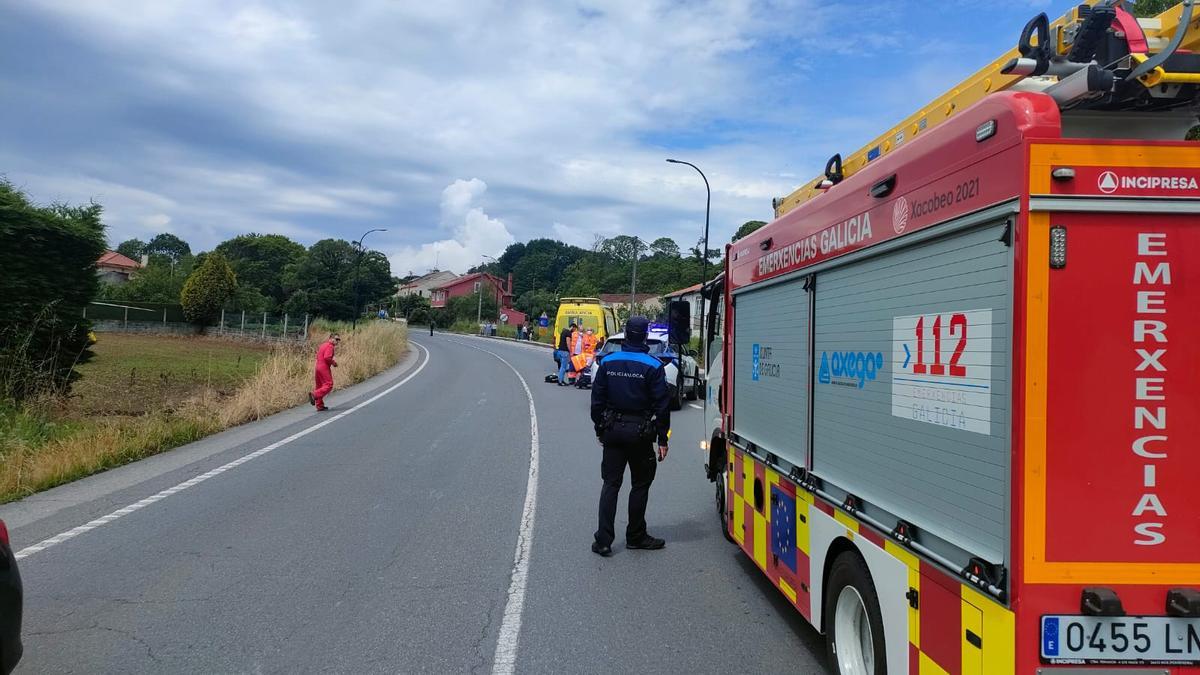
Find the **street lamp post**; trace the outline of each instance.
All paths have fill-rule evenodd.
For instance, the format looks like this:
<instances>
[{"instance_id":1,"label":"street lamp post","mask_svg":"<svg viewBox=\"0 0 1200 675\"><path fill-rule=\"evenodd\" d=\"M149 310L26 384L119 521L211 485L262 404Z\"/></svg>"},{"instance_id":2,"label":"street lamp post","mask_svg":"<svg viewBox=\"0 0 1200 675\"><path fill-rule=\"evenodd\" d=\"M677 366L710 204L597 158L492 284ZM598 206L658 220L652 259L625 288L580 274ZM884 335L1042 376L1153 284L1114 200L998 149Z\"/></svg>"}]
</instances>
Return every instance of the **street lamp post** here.
<instances>
[{"instance_id":1,"label":"street lamp post","mask_svg":"<svg viewBox=\"0 0 1200 675\"><path fill-rule=\"evenodd\" d=\"M480 271L481 276L480 279L477 283L478 287L477 318L477 323L481 323L482 294L483 290L483 279L482 275L486 272ZM488 259L494 262L499 262L494 258L487 255L481 255L481 271L483 267L482 259Z\"/></svg>"},{"instance_id":2,"label":"street lamp post","mask_svg":"<svg viewBox=\"0 0 1200 675\"><path fill-rule=\"evenodd\" d=\"M689 162L668 158L666 162L690 166L700 174L706 186L706 209L701 266L700 295L700 318L699 327L701 335L701 345L702 357L707 365L705 325L705 301L703 293L703 287L707 280L707 262L709 247L709 231L711 196L710 186L704 173L695 165Z\"/></svg>"},{"instance_id":3,"label":"street lamp post","mask_svg":"<svg viewBox=\"0 0 1200 675\"><path fill-rule=\"evenodd\" d=\"M354 292L354 316L352 322L352 329L356 329L358 316L360 312L359 307L360 302L359 293L359 266L364 253L362 243L366 236L374 232L387 232L386 228L376 228L367 231L357 240L356 245L358 252L355 260L353 284Z\"/></svg>"}]
</instances>

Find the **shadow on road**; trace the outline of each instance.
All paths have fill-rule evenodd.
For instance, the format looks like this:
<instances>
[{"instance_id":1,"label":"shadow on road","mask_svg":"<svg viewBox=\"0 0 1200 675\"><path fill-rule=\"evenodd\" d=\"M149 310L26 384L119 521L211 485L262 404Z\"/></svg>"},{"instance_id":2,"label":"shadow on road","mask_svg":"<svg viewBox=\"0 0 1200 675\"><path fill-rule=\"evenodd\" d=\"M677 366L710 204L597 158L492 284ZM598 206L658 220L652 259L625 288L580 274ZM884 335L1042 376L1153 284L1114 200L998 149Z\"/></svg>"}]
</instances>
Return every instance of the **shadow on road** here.
<instances>
[{"instance_id":1,"label":"shadow on road","mask_svg":"<svg viewBox=\"0 0 1200 675\"><path fill-rule=\"evenodd\" d=\"M827 667L825 656L826 650L825 639L787 600L748 556L731 544L732 554L736 559L738 565L745 573L751 587L763 595L770 604L777 617L767 617L786 623L799 640L812 655L820 660L824 673L830 673Z\"/></svg>"},{"instance_id":2,"label":"shadow on road","mask_svg":"<svg viewBox=\"0 0 1200 675\"><path fill-rule=\"evenodd\" d=\"M697 541L711 538L712 526L708 519L692 519L679 522L666 523L652 527L653 535L665 538L669 545L672 542Z\"/></svg>"}]
</instances>

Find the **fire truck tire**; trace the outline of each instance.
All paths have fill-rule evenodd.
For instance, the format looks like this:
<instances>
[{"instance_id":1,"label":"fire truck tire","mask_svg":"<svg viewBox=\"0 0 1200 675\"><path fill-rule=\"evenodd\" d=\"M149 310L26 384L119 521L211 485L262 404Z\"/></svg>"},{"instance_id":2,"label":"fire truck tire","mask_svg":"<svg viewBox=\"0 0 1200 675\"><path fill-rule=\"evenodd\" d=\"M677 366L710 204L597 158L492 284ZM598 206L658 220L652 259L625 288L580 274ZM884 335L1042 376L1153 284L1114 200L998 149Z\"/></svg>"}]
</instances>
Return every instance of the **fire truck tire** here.
<instances>
[{"instance_id":1,"label":"fire truck tire","mask_svg":"<svg viewBox=\"0 0 1200 675\"><path fill-rule=\"evenodd\" d=\"M886 653L881 611L879 607L878 597L869 572L860 555L854 551L844 551L835 560L831 567L826 585L824 605L828 655L834 671L840 675L887 675Z\"/></svg>"},{"instance_id":2,"label":"fire truck tire","mask_svg":"<svg viewBox=\"0 0 1200 675\"><path fill-rule=\"evenodd\" d=\"M715 482L716 490L716 505L722 533L726 540L732 543L737 543L730 531L730 525L729 521L730 515L726 497L727 477L728 473L724 471L719 473Z\"/></svg>"}]
</instances>

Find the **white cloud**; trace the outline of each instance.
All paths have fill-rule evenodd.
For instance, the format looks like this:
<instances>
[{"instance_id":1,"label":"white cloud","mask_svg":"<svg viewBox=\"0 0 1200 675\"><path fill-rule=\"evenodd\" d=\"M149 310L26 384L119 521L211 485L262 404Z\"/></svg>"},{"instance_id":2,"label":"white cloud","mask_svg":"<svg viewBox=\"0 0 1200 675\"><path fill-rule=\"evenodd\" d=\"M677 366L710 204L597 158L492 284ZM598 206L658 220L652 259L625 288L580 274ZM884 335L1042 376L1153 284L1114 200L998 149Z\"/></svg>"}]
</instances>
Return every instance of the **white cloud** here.
<instances>
[{"instance_id":1,"label":"white cloud","mask_svg":"<svg viewBox=\"0 0 1200 675\"><path fill-rule=\"evenodd\" d=\"M475 177L469 180L458 179L443 190L441 204L441 225L452 232L453 237L423 244L418 247L403 247L390 254L393 272L399 276L411 271L419 274L435 267L462 273L481 262L484 255L499 256L515 239L501 220L488 216L481 207L475 205L487 190L487 184Z\"/></svg>"},{"instance_id":2,"label":"white cloud","mask_svg":"<svg viewBox=\"0 0 1200 675\"><path fill-rule=\"evenodd\" d=\"M971 69L1013 42L1028 10L1019 8L1008 32L971 30L970 52L933 53L972 27L943 25L943 3L918 4L904 11L915 32L896 25L895 12L873 12L870 3L819 3L814 0L576 0L528 0L519 3L403 2L388 0L213 2L209 0L124 0L116 4L99 0L27 0L15 14L38 19L11 29L33 39L54 32L46 47L62 73L87 72L83 82L33 71L35 48L0 46L0 60L15 64L0 75L0 90L25 92L25 105L7 108L10 141L43 134L46 147L78 125L94 124L84 141L53 151L36 146L0 151L0 166L39 201L101 199L114 239L147 234L159 217L200 251L242 231L281 232L309 244L325 236L352 239L371 227L389 228L370 241L393 255L397 274L437 265L462 271L510 241L550 235L588 247L596 235L670 236L688 247L703 225L704 187L692 170L663 162L671 154L703 167L712 185L712 240L721 241L745 220L770 218L770 200L818 173L832 152L849 153L921 103L944 79L926 68ZM63 109L72 112L71 121L38 119ZM80 44L78 68L61 68ZM958 10L977 17L976 7L955 0Z\"/></svg>"}]
</instances>

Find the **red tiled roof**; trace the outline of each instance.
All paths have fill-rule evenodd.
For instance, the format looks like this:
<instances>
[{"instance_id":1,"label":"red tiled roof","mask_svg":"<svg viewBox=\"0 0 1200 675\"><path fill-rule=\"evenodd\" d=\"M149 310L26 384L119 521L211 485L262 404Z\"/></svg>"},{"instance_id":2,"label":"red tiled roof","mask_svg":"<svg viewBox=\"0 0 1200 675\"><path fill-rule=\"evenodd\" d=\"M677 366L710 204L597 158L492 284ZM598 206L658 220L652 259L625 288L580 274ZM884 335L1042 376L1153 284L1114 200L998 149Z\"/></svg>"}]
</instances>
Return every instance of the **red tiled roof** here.
<instances>
[{"instance_id":1,"label":"red tiled roof","mask_svg":"<svg viewBox=\"0 0 1200 675\"><path fill-rule=\"evenodd\" d=\"M597 297L603 302L613 304L623 304L628 303L630 297L628 293L617 293L615 294L601 294ZM635 295L635 302L639 303L643 303L649 300L658 299L659 295L652 293L639 293Z\"/></svg>"},{"instance_id":2,"label":"red tiled roof","mask_svg":"<svg viewBox=\"0 0 1200 675\"><path fill-rule=\"evenodd\" d=\"M105 266L129 269L139 269L142 264L114 251L106 251L97 262L97 266Z\"/></svg>"},{"instance_id":3,"label":"red tiled roof","mask_svg":"<svg viewBox=\"0 0 1200 675\"><path fill-rule=\"evenodd\" d=\"M690 293L698 292L701 288L701 284L694 284L694 285L668 293L663 297L674 297Z\"/></svg>"}]
</instances>

